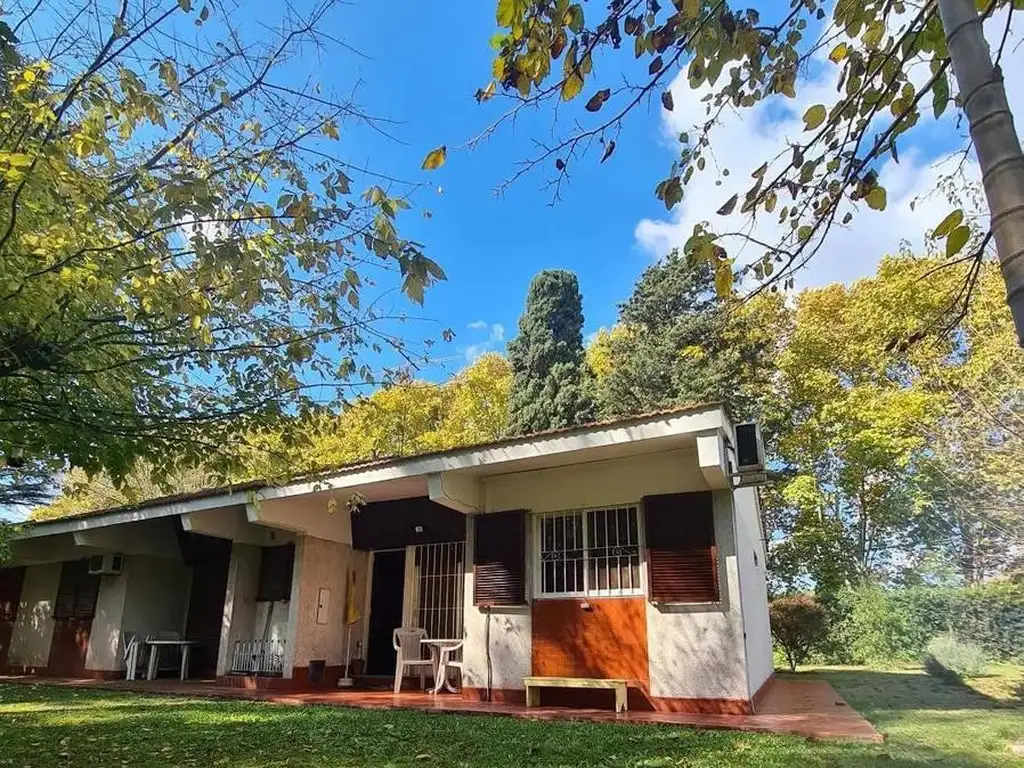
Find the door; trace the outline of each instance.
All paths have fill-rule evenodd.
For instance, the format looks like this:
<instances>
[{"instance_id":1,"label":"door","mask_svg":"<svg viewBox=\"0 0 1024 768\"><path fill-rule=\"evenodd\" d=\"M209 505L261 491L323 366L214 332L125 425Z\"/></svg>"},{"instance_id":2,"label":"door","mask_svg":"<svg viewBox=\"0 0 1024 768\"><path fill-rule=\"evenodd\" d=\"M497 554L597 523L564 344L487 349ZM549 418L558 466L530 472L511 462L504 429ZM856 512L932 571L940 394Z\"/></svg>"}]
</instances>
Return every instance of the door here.
<instances>
[{"instance_id":1,"label":"door","mask_svg":"<svg viewBox=\"0 0 1024 768\"><path fill-rule=\"evenodd\" d=\"M192 567L191 589L186 621L185 638L194 643L190 652L190 677L208 678L216 675L219 646L232 544L230 540L210 537L189 533L190 538L187 561Z\"/></svg>"},{"instance_id":2,"label":"door","mask_svg":"<svg viewBox=\"0 0 1024 768\"><path fill-rule=\"evenodd\" d=\"M402 549L377 551L373 555L373 561L367 651L367 673L374 675L391 675L395 674L396 653L393 646L393 630L402 625L406 552Z\"/></svg>"},{"instance_id":3,"label":"door","mask_svg":"<svg viewBox=\"0 0 1024 768\"><path fill-rule=\"evenodd\" d=\"M85 673L86 661L91 629L96 610L101 579L99 575L90 573L87 559L63 563L53 611L54 624L47 666L48 675L79 677Z\"/></svg>"},{"instance_id":4,"label":"door","mask_svg":"<svg viewBox=\"0 0 1024 768\"><path fill-rule=\"evenodd\" d=\"M82 677L86 669L86 660L92 623L92 619L80 619L69 618L55 620L47 666L47 674L64 677Z\"/></svg>"}]
</instances>

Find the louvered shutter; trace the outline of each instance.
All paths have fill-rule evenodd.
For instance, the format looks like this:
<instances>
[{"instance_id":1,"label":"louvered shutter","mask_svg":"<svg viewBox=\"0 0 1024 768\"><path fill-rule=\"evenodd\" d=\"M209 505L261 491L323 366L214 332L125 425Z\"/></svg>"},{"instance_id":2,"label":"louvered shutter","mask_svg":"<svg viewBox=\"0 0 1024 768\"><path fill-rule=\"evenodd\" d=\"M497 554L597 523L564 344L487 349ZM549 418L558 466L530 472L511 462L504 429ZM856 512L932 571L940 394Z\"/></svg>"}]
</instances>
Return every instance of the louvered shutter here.
<instances>
[{"instance_id":1,"label":"louvered shutter","mask_svg":"<svg viewBox=\"0 0 1024 768\"><path fill-rule=\"evenodd\" d=\"M719 600L717 549L715 543L712 492L649 496L644 498L650 600L661 603L696 603L715 602Z\"/></svg>"},{"instance_id":2,"label":"louvered shutter","mask_svg":"<svg viewBox=\"0 0 1024 768\"><path fill-rule=\"evenodd\" d=\"M25 567L13 567L11 568L0 568L0 622L11 622L16 620L25 571Z\"/></svg>"},{"instance_id":3,"label":"louvered shutter","mask_svg":"<svg viewBox=\"0 0 1024 768\"><path fill-rule=\"evenodd\" d=\"M258 601L284 601L290 599L293 573L295 549L294 542L280 546L262 548L257 598Z\"/></svg>"},{"instance_id":4,"label":"louvered shutter","mask_svg":"<svg viewBox=\"0 0 1024 768\"><path fill-rule=\"evenodd\" d=\"M101 576L88 573L88 559L63 563L54 609L53 617L60 619L83 619L92 618L95 614Z\"/></svg>"},{"instance_id":5,"label":"louvered shutter","mask_svg":"<svg viewBox=\"0 0 1024 768\"><path fill-rule=\"evenodd\" d=\"M474 601L476 605L511 606L526 604L525 541L526 512L520 510L500 513L482 514L475 517L474 544Z\"/></svg>"}]
</instances>

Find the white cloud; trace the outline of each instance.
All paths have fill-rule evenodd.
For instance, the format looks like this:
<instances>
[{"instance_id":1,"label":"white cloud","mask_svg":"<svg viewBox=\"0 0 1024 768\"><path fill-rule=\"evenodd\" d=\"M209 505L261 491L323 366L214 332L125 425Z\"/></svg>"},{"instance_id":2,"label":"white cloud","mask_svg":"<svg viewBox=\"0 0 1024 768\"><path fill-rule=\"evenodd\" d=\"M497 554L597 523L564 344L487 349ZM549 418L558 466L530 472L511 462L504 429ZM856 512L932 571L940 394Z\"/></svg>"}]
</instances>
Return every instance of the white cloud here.
<instances>
[{"instance_id":1,"label":"white cloud","mask_svg":"<svg viewBox=\"0 0 1024 768\"><path fill-rule=\"evenodd\" d=\"M489 324L485 321L479 320L471 323L467 326L473 330L484 330L489 328L489 333L485 340L470 344L462 350L467 360L470 364L486 353L497 349L505 341L505 327L499 323Z\"/></svg>"},{"instance_id":2,"label":"white cloud","mask_svg":"<svg viewBox=\"0 0 1024 768\"><path fill-rule=\"evenodd\" d=\"M695 174L682 201L667 219L642 219L635 228L636 242L655 258L684 243L698 222L709 221L717 232L740 231L766 243L777 243L784 233L776 215L763 214L750 229L748 220L738 212L727 218L715 213L734 192L742 195L752 182L749 175L767 159L790 154L790 141L803 141L803 114L811 104L834 102L838 67L821 65L819 76L804 81L795 100L777 96L754 107L725 115L712 132L707 172ZM818 285L837 280L848 281L872 273L880 257L897 251L904 241L919 252L924 246L924 233L935 226L951 208L945 194L936 188L941 178L951 172L959 157L927 155L914 142L928 126L934 132L935 123L926 113L919 127L903 137L899 164L890 158L880 169L880 183L887 188L888 204L884 212L869 211L865 204L848 227L834 227L822 249L796 277L797 286ZM691 132L706 120L705 105L699 101L705 91L691 91L683 72L672 83L675 111L662 113L663 128L673 142L681 131ZM765 250L735 236L722 243L742 264L761 257ZM1024 72L1024 46L1010 38L1004 51L1003 72ZM1024 122L1024 80L1010 77L1006 83L1011 108ZM950 138L966 133L966 125L957 127L953 118L956 111L951 105L940 125ZM986 26L987 35L997 46L1006 18L996 16ZM981 181L973 151L963 173L970 182ZM729 177L720 177L711 168L729 168Z\"/></svg>"}]
</instances>

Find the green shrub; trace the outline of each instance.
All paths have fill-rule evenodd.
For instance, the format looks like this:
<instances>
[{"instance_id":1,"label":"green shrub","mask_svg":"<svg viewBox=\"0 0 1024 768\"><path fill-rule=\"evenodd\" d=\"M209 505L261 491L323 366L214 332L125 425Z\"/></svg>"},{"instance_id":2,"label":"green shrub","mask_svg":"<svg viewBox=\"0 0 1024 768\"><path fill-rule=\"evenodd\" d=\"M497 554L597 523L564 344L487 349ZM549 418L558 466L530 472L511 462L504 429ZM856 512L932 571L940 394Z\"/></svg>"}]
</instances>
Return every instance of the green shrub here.
<instances>
[{"instance_id":1,"label":"green shrub","mask_svg":"<svg viewBox=\"0 0 1024 768\"><path fill-rule=\"evenodd\" d=\"M825 608L810 595L791 595L777 598L771 602L769 610L772 634L784 652L791 670L795 671L797 664L802 663L810 653L825 637L827 626Z\"/></svg>"},{"instance_id":2,"label":"green shrub","mask_svg":"<svg viewBox=\"0 0 1024 768\"><path fill-rule=\"evenodd\" d=\"M930 674L947 679L960 680L966 677L974 677L983 673L987 665L987 659L984 650L978 646L959 639L952 633L944 633L933 638L927 644L924 659L925 667Z\"/></svg>"},{"instance_id":3,"label":"green shrub","mask_svg":"<svg viewBox=\"0 0 1024 768\"><path fill-rule=\"evenodd\" d=\"M828 603L830 632L825 642L820 646L823 660L830 663L880 663L921 659L931 639L955 627L961 637L969 637L993 659L1017 661L1024 659L1024 588L1011 584L990 584L966 588L917 587L902 589L885 589L871 584L845 590Z\"/></svg>"}]
</instances>

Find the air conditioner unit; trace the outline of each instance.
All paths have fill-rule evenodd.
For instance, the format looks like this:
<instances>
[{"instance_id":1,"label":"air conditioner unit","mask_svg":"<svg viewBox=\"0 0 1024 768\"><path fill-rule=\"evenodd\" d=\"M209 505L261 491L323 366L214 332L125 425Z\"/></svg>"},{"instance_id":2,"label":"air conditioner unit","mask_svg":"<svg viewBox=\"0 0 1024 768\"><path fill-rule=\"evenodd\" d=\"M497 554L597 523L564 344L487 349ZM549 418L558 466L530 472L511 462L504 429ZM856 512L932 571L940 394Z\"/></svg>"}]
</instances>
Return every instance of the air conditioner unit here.
<instances>
[{"instance_id":1,"label":"air conditioner unit","mask_svg":"<svg viewBox=\"0 0 1024 768\"><path fill-rule=\"evenodd\" d=\"M100 555L94 555L89 558L88 567L89 574L98 575L118 575L122 573L124 556L121 554L104 554Z\"/></svg>"},{"instance_id":2,"label":"air conditioner unit","mask_svg":"<svg viewBox=\"0 0 1024 768\"><path fill-rule=\"evenodd\" d=\"M756 423L751 422L735 425L736 472L740 474L761 473L764 469L764 449L760 429Z\"/></svg>"}]
</instances>

